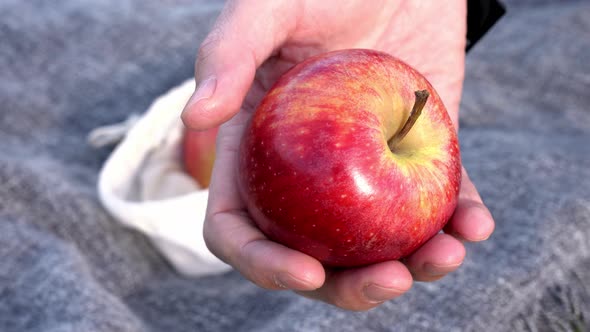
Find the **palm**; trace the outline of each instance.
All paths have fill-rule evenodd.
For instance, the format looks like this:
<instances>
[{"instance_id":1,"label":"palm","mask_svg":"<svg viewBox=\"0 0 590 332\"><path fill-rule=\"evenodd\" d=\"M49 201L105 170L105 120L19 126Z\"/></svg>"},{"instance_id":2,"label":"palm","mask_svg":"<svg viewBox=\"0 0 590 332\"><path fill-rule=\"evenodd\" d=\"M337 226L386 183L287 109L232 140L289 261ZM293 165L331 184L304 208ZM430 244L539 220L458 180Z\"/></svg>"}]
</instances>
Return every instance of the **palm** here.
<instances>
[{"instance_id":1,"label":"palm","mask_svg":"<svg viewBox=\"0 0 590 332\"><path fill-rule=\"evenodd\" d=\"M367 48L379 50L389 53L407 62L423 73L433 84L442 97L454 118L457 110L463 76L464 28L461 21L464 17L461 11L453 10L448 2L416 8L421 6L408 2L403 2L399 5L384 5L384 1L361 2L352 2L349 6L359 7L341 10L352 15L345 17L341 15L323 15L322 11L333 11L333 8L307 8L317 13L313 17L325 17L319 26L317 22L304 20L284 45L258 69L256 79L246 100L245 106L250 109L256 105L265 91L269 89L276 79L294 65L315 54L343 48ZM452 13L443 15L436 15L441 12ZM311 6L322 6L312 2Z\"/></svg>"}]
</instances>

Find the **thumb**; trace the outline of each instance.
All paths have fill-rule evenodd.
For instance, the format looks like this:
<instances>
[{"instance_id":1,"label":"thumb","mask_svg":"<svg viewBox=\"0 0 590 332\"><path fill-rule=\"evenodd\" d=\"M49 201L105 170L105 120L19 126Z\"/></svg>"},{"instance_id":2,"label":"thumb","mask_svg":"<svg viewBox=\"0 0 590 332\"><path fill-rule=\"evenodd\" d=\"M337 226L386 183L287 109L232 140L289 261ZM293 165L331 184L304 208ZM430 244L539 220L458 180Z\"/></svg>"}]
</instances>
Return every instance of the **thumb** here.
<instances>
[{"instance_id":1,"label":"thumb","mask_svg":"<svg viewBox=\"0 0 590 332\"><path fill-rule=\"evenodd\" d=\"M256 70L286 39L290 31L295 25L294 19L285 19L285 17L294 17L292 10L292 4L296 2L272 1L246 1L232 0L227 3L209 34L200 46L195 66L196 89L183 110L182 119L186 126L193 129L202 130L217 126L228 120L238 112L247 93L254 79Z\"/></svg>"}]
</instances>

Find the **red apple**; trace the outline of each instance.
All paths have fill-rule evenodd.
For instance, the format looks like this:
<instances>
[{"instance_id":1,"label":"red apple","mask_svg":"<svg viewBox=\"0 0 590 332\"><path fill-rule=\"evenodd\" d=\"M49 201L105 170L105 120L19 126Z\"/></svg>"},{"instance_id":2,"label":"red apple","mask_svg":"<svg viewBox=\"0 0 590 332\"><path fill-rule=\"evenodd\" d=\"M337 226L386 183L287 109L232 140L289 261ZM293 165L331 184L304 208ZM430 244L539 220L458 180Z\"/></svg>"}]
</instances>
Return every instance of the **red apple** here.
<instances>
[{"instance_id":1,"label":"red apple","mask_svg":"<svg viewBox=\"0 0 590 332\"><path fill-rule=\"evenodd\" d=\"M188 174L192 176L202 188L207 188L210 183L211 175L215 158L215 145L218 129L217 127L203 131L185 130L182 141L182 155L183 163Z\"/></svg>"},{"instance_id":2,"label":"red apple","mask_svg":"<svg viewBox=\"0 0 590 332\"><path fill-rule=\"evenodd\" d=\"M280 78L259 104L244 134L239 157L240 191L255 222L268 238L314 257L326 265L337 267L353 267L407 256L440 231L452 215L456 206L461 176L460 152L456 132L441 99L425 77L405 63L385 53L358 49L333 52L313 57L297 65Z\"/></svg>"}]
</instances>

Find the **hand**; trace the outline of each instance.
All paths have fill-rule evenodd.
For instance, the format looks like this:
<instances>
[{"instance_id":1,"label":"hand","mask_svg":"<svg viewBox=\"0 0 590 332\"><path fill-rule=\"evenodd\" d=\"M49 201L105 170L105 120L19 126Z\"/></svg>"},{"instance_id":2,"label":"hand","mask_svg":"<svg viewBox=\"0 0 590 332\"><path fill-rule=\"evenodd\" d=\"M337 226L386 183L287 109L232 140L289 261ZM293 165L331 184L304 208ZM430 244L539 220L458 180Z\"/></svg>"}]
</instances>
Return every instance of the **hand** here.
<instances>
[{"instance_id":1,"label":"hand","mask_svg":"<svg viewBox=\"0 0 590 332\"><path fill-rule=\"evenodd\" d=\"M458 128L458 112L464 69L466 9L464 0L422 2L416 1L338 1L334 0L262 1L234 1L230 0L200 48L196 64L197 90L185 108L182 117L186 125L195 129L206 129L223 123L218 136L216 161L213 173L204 232L206 242L211 251L257 285L270 289L291 289L304 296L324 301L349 310L367 310L402 294L411 288L412 281L433 281L458 268L466 255L462 241L481 241L490 236L494 227L493 219L464 170L459 202L454 215L444 230L403 261L389 261L365 267L337 271L326 269L314 258L269 240L255 227L237 190L237 151L245 125L261 98L279 76L293 66L310 56L332 50L346 48L370 48L387 52L402 59L422 72L439 92L454 123Z\"/></svg>"}]
</instances>

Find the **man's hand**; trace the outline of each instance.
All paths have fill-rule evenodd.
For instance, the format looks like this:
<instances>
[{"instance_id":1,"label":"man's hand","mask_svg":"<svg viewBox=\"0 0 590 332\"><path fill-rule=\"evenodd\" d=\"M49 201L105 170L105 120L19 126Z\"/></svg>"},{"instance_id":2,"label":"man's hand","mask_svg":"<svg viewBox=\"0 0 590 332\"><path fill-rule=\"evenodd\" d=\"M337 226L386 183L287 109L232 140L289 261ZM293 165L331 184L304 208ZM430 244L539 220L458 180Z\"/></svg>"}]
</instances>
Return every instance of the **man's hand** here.
<instances>
[{"instance_id":1,"label":"man's hand","mask_svg":"<svg viewBox=\"0 0 590 332\"><path fill-rule=\"evenodd\" d=\"M327 270L314 258L269 240L258 230L249 216L237 188L237 151L245 125L258 103L279 76L296 64L310 56L332 50L348 48L369 48L387 52L407 62L425 75L440 94L454 123L458 129L458 110L463 80L464 66L466 11L464 0L422 2L418 1L311 1L250 1L229 1L199 51L195 72L197 89L182 114L184 124L195 129L204 129L223 124L218 135L216 159L210 190L209 203L204 232L206 242L211 251L257 285L270 289L291 289L306 297L318 299L349 310L367 310L402 294L411 288L412 281L433 281L458 268L466 255L462 241L481 241L489 237L494 228L493 219L464 170L458 207L443 232L434 237L404 261L389 261L365 267L337 271Z\"/></svg>"}]
</instances>

